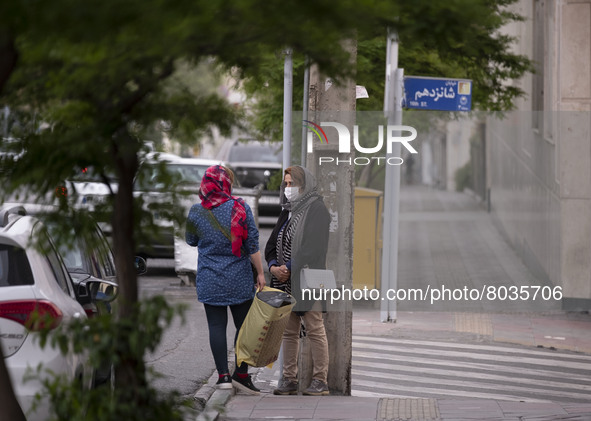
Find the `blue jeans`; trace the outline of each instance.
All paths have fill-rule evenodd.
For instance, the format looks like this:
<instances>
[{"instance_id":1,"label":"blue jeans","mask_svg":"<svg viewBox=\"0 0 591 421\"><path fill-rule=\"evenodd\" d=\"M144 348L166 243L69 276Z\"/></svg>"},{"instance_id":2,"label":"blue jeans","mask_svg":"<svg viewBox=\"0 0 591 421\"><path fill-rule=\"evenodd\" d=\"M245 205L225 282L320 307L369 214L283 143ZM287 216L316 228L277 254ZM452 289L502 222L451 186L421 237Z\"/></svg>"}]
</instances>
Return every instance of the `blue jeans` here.
<instances>
[{"instance_id":1,"label":"blue jeans","mask_svg":"<svg viewBox=\"0 0 591 421\"><path fill-rule=\"evenodd\" d=\"M227 307L229 307L231 312L236 330L234 341L235 346L239 331L249 310L253 300L251 299L240 304L228 306L216 306L204 304L209 330L209 341L218 374L224 374L229 373L227 354L227 346L226 331L228 319L228 314ZM248 365L244 362L234 370L238 373L248 373ZM236 365L236 356L235 358L235 367Z\"/></svg>"}]
</instances>

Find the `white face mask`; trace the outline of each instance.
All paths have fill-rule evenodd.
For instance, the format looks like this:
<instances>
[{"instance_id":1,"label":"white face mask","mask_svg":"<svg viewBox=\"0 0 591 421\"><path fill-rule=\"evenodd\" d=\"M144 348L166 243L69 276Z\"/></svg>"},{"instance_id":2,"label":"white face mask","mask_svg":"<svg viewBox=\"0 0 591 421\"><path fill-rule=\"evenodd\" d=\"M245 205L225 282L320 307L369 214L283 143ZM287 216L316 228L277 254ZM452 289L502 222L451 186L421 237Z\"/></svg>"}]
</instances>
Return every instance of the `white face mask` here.
<instances>
[{"instance_id":1,"label":"white face mask","mask_svg":"<svg viewBox=\"0 0 591 421\"><path fill-rule=\"evenodd\" d=\"M285 187L284 193L287 200L291 202L299 196L299 187Z\"/></svg>"}]
</instances>

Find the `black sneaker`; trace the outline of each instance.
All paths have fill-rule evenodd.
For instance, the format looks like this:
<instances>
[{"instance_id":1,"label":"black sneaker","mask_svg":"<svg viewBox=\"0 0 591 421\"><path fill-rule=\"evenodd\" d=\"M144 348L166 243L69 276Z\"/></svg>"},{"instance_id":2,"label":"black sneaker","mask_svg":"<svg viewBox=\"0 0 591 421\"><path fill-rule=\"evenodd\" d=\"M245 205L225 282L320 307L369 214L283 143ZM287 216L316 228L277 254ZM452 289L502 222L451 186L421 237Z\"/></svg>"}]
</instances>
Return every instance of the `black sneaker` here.
<instances>
[{"instance_id":1,"label":"black sneaker","mask_svg":"<svg viewBox=\"0 0 591 421\"><path fill-rule=\"evenodd\" d=\"M279 385L273 392L274 395L298 395L298 383L295 381L287 379L282 379L279 384Z\"/></svg>"},{"instance_id":2,"label":"black sneaker","mask_svg":"<svg viewBox=\"0 0 591 421\"><path fill-rule=\"evenodd\" d=\"M232 387L232 380L229 374L225 374L225 375L220 376L218 382L217 380L216 387L219 389L231 389Z\"/></svg>"},{"instance_id":3,"label":"black sneaker","mask_svg":"<svg viewBox=\"0 0 591 421\"><path fill-rule=\"evenodd\" d=\"M261 390L254 386L251 380L251 376L249 375L245 378L239 378L236 372L232 376L232 384L237 390L245 393L251 395L259 395Z\"/></svg>"}]
</instances>

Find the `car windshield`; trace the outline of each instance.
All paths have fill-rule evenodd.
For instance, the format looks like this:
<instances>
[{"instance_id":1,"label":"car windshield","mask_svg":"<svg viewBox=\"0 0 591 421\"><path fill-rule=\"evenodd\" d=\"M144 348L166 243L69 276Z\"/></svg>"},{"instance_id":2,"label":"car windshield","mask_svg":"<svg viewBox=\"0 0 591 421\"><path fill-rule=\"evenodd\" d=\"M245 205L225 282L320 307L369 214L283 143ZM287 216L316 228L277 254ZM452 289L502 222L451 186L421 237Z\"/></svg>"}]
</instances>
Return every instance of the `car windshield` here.
<instances>
[{"instance_id":1,"label":"car windshield","mask_svg":"<svg viewBox=\"0 0 591 421\"><path fill-rule=\"evenodd\" d=\"M165 189L167 185L172 186L185 185L191 187L198 187L209 165L198 165L170 163L166 165L167 175L160 171L159 167L151 165L144 165L138 178L138 184L137 188L144 191L159 190Z\"/></svg>"},{"instance_id":2,"label":"car windshield","mask_svg":"<svg viewBox=\"0 0 591 421\"><path fill-rule=\"evenodd\" d=\"M57 235L58 230L69 234L69 238L75 238L75 241L61 241L57 242L57 248L64 261L65 266L69 272L87 273L88 271L85 267L81 242L76 237L74 229L63 231L65 229L50 221L46 221L46 225L50 233L55 238Z\"/></svg>"},{"instance_id":3,"label":"car windshield","mask_svg":"<svg viewBox=\"0 0 591 421\"><path fill-rule=\"evenodd\" d=\"M265 162L282 163L282 158L281 151L277 148L273 148L269 146L261 145L251 145L246 144L242 145L236 145L232 147L229 156L229 162Z\"/></svg>"},{"instance_id":4,"label":"car windshield","mask_svg":"<svg viewBox=\"0 0 591 421\"><path fill-rule=\"evenodd\" d=\"M0 287L22 285L34 285L34 280L30 265L25 252L22 248L15 247L10 245L0 244Z\"/></svg>"},{"instance_id":5,"label":"car windshield","mask_svg":"<svg viewBox=\"0 0 591 421\"><path fill-rule=\"evenodd\" d=\"M170 172L174 174L178 174L182 182L201 185L200 184L204 175L206 171L209 167L208 165L197 165L175 164L171 164L167 167Z\"/></svg>"},{"instance_id":6,"label":"car windshield","mask_svg":"<svg viewBox=\"0 0 591 421\"><path fill-rule=\"evenodd\" d=\"M82 255L82 250L76 245L72 248L65 246L60 246L59 250L68 271L73 272L86 273L87 271L84 267L84 261Z\"/></svg>"}]
</instances>

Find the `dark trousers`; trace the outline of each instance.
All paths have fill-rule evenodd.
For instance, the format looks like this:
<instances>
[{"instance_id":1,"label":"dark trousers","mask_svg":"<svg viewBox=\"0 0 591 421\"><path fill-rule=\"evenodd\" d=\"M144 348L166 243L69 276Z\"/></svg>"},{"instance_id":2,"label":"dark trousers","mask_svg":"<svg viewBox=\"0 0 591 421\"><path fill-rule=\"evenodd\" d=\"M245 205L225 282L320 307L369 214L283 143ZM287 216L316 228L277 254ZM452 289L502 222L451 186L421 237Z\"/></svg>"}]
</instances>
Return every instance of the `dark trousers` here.
<instances>
[{"instance_id":1,"label":"dark trousers","mask_svg":"<svg viewBox=\"0 0 591 421\"><path fill-rule=\"evenodd\" d=\"M208 324L210 345L218 374L224 374L229 373L227 354L227 346L226 331L228 319L228 315L227 306L216 306L204 304ZM239 331L252 303L252 299L243 303L229 306L236 330L234 341L235 346ZM246 363L242 363L235 371L239 373L248 373L248 366Z\"/></svg>"}]
</instances>

